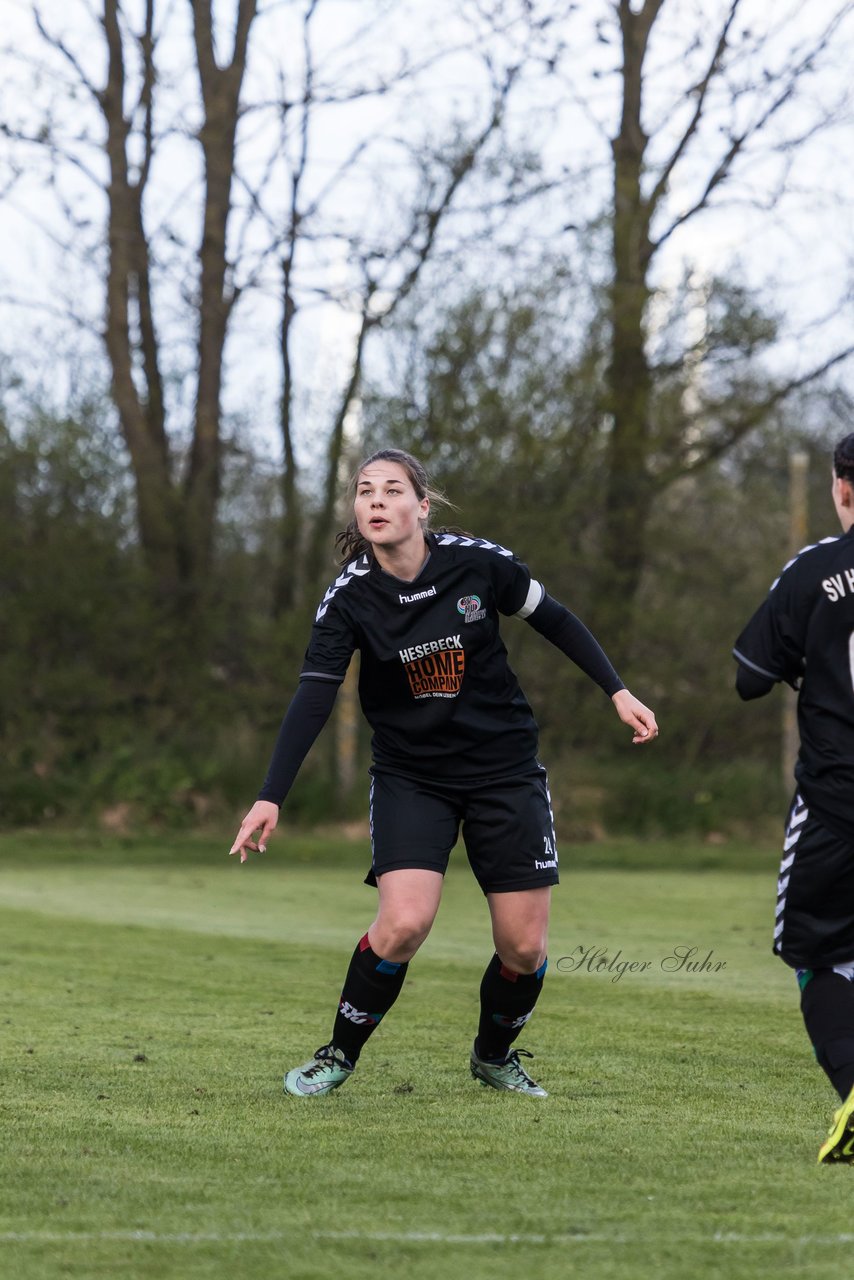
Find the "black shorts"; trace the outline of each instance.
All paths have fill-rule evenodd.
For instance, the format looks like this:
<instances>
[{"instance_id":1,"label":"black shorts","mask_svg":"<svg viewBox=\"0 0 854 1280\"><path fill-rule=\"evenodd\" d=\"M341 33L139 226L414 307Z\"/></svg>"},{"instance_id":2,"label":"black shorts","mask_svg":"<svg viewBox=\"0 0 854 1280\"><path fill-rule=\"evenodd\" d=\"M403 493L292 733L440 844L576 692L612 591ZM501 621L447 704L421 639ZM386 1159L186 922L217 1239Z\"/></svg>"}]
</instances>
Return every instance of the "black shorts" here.
<instances>
[{"instance_id":1,"label":"black shorts","mask_svg":"<svg viewBox=\"0 0 854 1280\"><path fill-rule=\"evenodd\" d=\"M462 823L462 834L470 864L483 893L533 889L558 883L558 861L547 775L544 767L534 764L530 772L473 784L442 780L416 779L373 769L370 798L372 867L365 883L376 884L376 877L390 870L419 868L445 872Z\"/></svg>"},{"instance_id":2,"label":"black shorts","mask_svg":"<svg viewBox=\"0 0 854 1280\"><path fill-rule=\"evenodd\" d=\"M774 950L789 965L795 968L817 969L854 961L854 843L842 839L822 825L812 814L801 796L796 794L788 815L777 892Z\"/></svg>"}]
</instances>

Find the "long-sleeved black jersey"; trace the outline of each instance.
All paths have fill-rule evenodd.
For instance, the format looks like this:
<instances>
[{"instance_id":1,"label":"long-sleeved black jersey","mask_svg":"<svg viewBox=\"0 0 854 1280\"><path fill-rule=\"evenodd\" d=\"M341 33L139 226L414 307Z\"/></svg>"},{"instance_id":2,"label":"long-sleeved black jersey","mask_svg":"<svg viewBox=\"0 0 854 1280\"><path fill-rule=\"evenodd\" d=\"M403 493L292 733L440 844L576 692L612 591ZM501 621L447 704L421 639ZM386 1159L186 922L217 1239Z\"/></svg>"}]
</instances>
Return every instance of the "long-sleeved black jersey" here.
<instances>
[{"instance_id":1,"label":"long-sleeved black jersey","mask_svg":"<svg viewBox=\"0 0 854 1280\"><path fill-rule=\"evenodd\" d=\"M787 683L799 689L798 712L800 751L794 775L811 811L830 829L846 839L854 839L854 529L841 536L828 538L801 551L786 567L736 641L733 653L738 662L760 680Z\"/></svg>"},{"instance_id":2,"label":"long-sleeved black jersey","mask_svg":"<svg viewBox=\"0 0 854 1280\"><path fill-rule=\"evenodd\" d=\"M359 693L362 709L372 729L373 765L388 772L468 781L507 776L535 761L538 742L537 724L510 664L499 630L500 615L515 615L528 621L587 672L610 695L624 686L599 646L581 622L549 596L514 553L490 541L447 533L427 535L428 558L415 581L403 581L388 573L367 553L348 564L327 590L318 609L300 677L302 688L289 709L260 798L281 802L302 759L332 706L332 698L324 699L318 685L335 688L342 682L355 649L361 651ZM317 696L300 697L312 685Z\"/></svg>"}]
</instances>

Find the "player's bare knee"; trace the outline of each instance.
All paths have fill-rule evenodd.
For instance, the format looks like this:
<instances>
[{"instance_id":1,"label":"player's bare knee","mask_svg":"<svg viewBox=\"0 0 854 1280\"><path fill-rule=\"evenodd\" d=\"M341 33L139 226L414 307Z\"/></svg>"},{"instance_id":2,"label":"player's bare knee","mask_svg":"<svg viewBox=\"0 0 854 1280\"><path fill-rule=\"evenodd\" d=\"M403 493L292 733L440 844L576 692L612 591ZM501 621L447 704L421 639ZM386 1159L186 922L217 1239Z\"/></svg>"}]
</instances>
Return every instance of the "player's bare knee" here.
<instances>
[{"instance_id":1,"label":"player's bare knee","mask_svg":"<svg viewBox=\"0 0 854 1280\"><path fill-rule=\"evenodd\" d=\"M504 964L515 972L523 974L534 973L540 968L545 957L545 944L540 938L529 942L520 942L514 945L503 944L498 950L499 957Z\"/></svg>"},{"instance_id":2,"label":"player's bare knee","mask_svg":"<svg viewBox=\"0 0 854 1280\"><path fill-rule=\"evenodd\" d=\"M380 919L372 928L370 934L372 949L383 958L402 963L413 957L430 932L432 920L416 914L412 916L402 916L389 920Z\"/></svg>"}]
</instances>

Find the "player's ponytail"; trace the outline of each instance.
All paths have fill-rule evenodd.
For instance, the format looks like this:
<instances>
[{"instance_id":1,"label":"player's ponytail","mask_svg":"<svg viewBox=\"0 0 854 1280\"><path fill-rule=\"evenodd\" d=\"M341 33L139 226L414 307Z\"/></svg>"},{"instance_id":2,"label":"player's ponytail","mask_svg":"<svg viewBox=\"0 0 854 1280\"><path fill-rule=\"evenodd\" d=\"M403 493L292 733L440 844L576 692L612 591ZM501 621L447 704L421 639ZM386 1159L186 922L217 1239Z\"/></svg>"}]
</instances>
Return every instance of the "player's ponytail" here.
<instances>
[{"instance_id":1,"label":"player's ponytail","mask_svg":"<svg viewBox=\"0 0 854 1280\"><path fill-rule=\"evenodd\" d=\"M360 532L354 518L344 529L338 532L335 537L335 546L340 558L341 565L347 564L369 550L369 545Z\"/></svg>"}]
</instances>

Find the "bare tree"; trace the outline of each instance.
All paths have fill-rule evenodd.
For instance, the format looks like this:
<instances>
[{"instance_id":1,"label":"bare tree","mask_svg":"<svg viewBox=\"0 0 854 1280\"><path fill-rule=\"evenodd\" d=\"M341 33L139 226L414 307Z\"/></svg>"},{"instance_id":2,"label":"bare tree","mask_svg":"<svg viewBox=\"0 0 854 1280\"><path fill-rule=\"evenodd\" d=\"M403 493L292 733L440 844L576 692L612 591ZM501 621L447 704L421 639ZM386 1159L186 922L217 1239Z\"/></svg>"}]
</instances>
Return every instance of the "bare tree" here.
<instances>
[{"instance_id":1,"label":"bare tree","mask_svg":"<svg viewBox=\"0 0 854 1280\"><path fill-rule=\"evenodd\" d=\"M103 222L95 218L88 251L104 280L104 336L114 397L135 477L140 540L160 598L188 600L209 580L224 452L223 375L236 308L242 298L266 298L275 308L281 376L279 425L283 450L280 572L273 592L278 609L298 600L300 575L305 582L317 574L334 524L334 500L370 339L390 321L439 253L463 260L462 246L483 232L483 207L459 214L487 153L492 165L490 199L513 213L538 190L554 185L539 175L515 186L498 142L511 111L511 89L532 117L542 116L562 67L569 66L576 93L573 109L596 118L589 80L578 89L585 54L574 39L572 25L584 19L567 0L463 0L445 11L458 25L426 43L405 26L419 6L385 0L353 8L353 24L336 46L313 37L325 0L302 0L256 13L256 0L236 0L218 23L211 0L104 0L93 30L100 42L66 33L60 13L48 21L35 11L45 57L36 72L78 99L77 117L60 106L28 124L0 125L16 147L10 181L19 187L27 156L39 153L49 161L43 187L56 195L67 251L86 238L84 222L61 200L59 171L72 168L98 189ZM770 153L785 161L832 118L832 111L799 116L792 106L840 46L852 0L822 0L824 22L812 18L810 35L788 35L791 12L775 9L761 31L747 28L747 0L613 0L596 24L597 46L619 55L604 71L619 85L619 111L597 120L606 140L610 186L609 343L602 403L605 430L590 447L601 447L606 471L603 502L603 583L599 594L607 637L625 637L645 558L647 512L661 486L723 454L788 392L845 357L831 350L787 383L757 384L736 400L707 376L709 336L675 351L655 351L652 304L660 299L660 263L687 227L744 185L744 176ZM300 397L305 323L312 307L336 307L348 319L351 351L310 424ZM481 111L434 120L399 92L432 79L434 94L448 53L464 54L478 71ZM661 417L661 388L691 374L704 393ZM63 120L80 118L79 95L89 98L98 128L63 129ZM759 194L770 205L786 191L786 163ZM263 23L289 21L288 39L256 39ZM364 103L388 105L383 121L354 115ZM584 185L596 194L595 170L580 182L572 155L575 200ZM308 442L318 463L307 482L303 463ZM331 137L347 144L318 162ZM98 228L103 228L106 257L98 262ZM383 192L381 169L395 172Z\"/></svg>"},{"instance_id":2,"label":"bare tree","mask_svg":"<svg viewBox=\"0 0 854 1280\"><path fill-rule=\"evenodd\" d=\"M472 184L488 154L508 182L514 166L513 154L498 142L520 69L532 61L544 27L532 24L523 4L511 19L506 6L502 18L513 34L500 31L486 6L476 5L460 26L456 42L400 48L393 70L367 76L364 67L335 74L314 55L313 29L322 7L321 0L310 0L303 12L301 90L282 98L280 154L287 157L287 207L277 212L274 186L266 169L251 194L271 230L270 246L280 257L282 391L280 417L284 464L282 474L283 507L281 553L275 595L276 610L288 609L299 599L303 584L314 592L320 577L328 573L342 467L357 406L370 336L385 327L417 287L426 266L439 254L456 261L483 229L484 207L461 214L454 232L449 232L463 189ZM295 407L299 384L293 348L308 309L321 305L335 307L351 332L351 356L342 364L337 400L329 402L325 424L312 423L311 433L323 436L323 449L314 451L313 484L306 483L299 466L300 443L305 443L306 427ZM473 76L469 120L434 123L419 106L418 95L444 58L463 49L479 77ZM385 124L347 134L351 143L333 172L319 185L313 178L321 120L333 110L345 120L353 104L369 98L389 101ZM511 197L499 180L487 204L492 207L532 198L540 179L534 176ZM317 260L337 262L347 282L337 286L317 276ZM341 225L340 210L360 183L362 211ZM392 188L382 173L386 166L398 175ZM508 48L498 51L494 39L505 38ZM376 40L370 23L361 35Z\"/></svg>"},{"instance_id":3,"label":"bare tree","mask_svg":"<svg viewBox=\"0 0 854 1280\"><path fill-rule=\"evenodd\" d=\"M772 29L758 33L745 24L745 0L727 0L717 15L717 28L702 26L713 18L698 11L681 40L686 66L700 66L683 99L649 107L655 83L649 61L655 36L679 0L617 0L614 6L619 32L621 102L618 126L611 140L613 194L610 286L608 292L610 343L604 407L611 423L607 439L602 584L597 606L597 624L620 655L628 652L632 610L646 557L645 536L651 502L665 485L719 457L766 418L780 401L846 358L854 347L840 347L789 379L778 380L744 397L706 395L696 412L683 412L669 423L655 421L655 388L665 373L650 352L650 301L654 294L656 260L678 231L713 207L770 154L778 157L779 184L748 196L773 208L784 193L789 161L805 138L837 121L833 110L815 114L787 110L820 71L854 6L840 3L810 36L795 30L796 12L775 14ZM702 341L681 353L684 363L701 353ZM679 205L672 198L675 186L681 187Z\"/></svg>"},{"instance_id":4,"label":"bare tree","mask_svg":"<svg viewBox=\"0 0 854 1280\"><path fill-rule=\"evenodd\" d=\"M216 506L221 483L222 385L223 352L236 296L227 247L227 229L232 210L238 127L251 28L256 16L256 0L236 0L229 57L217 60L211 0L187 0L192 27L191 47L198 86L199 123L194 131L173 120L158 129L163 80L160 68L162 6L148 0L136 11L138 26L120 0L105 0L90 34L100 29L105 67L102 80L87 67L93 61L56 25L49 25L38 8L33 11L46 54L39 72L64 85L69 116L80 119L79 95L82 91L96 110L102 128L65 131L44 123L31 132L7 130L17 143L49 151L51 163L50 186L60 187L59 169L73 164L103 190L105 213L104 319L103 338L109 362L114 402L134 473L140 541L157 599L170 608L194 603L210 574ZM155 169L165 137L180 133L201 151L200 229L189 269L196 321L192 347L192 405L186 449L176 449L164 379L165 323L158 323L158 236L194 238L185 221L179 232L157 225L148 211L156 182Z\"/></svg>"},{"instance_id":5,"label":"bare tree","mask_svg":"<svg viewBox=\"0 0 854 1280\"><path fill-rule=\"evenodd\" d=\"M273 595L280 610L294 604L298 582L317 576L329 541L347 422L357 401L367 340L411 293L483 151L499 130L524 47L514 47L512 57L491 58L487 45L496 28L476 3L451 35L423 36L408 49L405 6L378 0L362 9L336 48L326 25L316 54L313 33L330 6L315 0L263 12L262 21L286 21L288 39L261 43L256 0L240 0L222 22L210 0L145 0L136 8L124 0L105 0L87 39L34 9L43 50L35 74L55 85L59 108L52 117L5 129L18 152L46 156L45 188L57 194L70 168L84 174L101 199L106 256L99 260L97 220L86 250L102 276L105 301L103 331L117 413L134 472L141 545L160 599L189 602L209 579L224 455L223 395L226 348L237 304L247 297L279 296L283 521L279 578ZM352 354L327 421L305 424L296 408L306 384L294 338L311 308L337 307L353 334ZM418 101L442 59L466 50L480 66L480 109L434 118ZM79 249L84 218L76 218L69 202L59 201L63 252ZM309 486L300 474L307 438L325 461ZM353 112L366 103L388 103L384 118L354 125ZM62 129L60 119L81 119L80 91L94 109L94 124ZM333 137L346 139L331 170L324 153ZM411 102L395 98L400 86L414 87ZM192 74L175 69L184 54ZM255 79L246 76L255 57Z\"/></svg>"}]
</instances>

